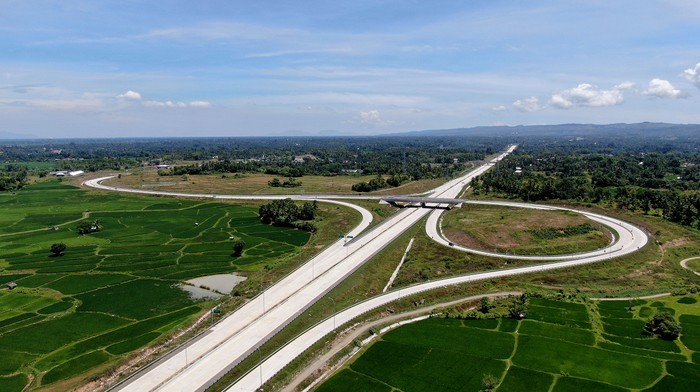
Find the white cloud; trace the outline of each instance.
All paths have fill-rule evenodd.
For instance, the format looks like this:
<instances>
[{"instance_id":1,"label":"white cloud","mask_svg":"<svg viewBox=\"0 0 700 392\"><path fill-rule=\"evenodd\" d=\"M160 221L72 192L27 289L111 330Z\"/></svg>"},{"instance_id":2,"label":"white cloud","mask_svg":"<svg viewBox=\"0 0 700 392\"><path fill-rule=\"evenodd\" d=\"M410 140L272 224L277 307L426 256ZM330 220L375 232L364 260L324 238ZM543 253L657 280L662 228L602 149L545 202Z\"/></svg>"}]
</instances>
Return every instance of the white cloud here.
<instances>
[{"instance_id":1,"label":"white cloud","mask_svg":"<svg viewBox=\"0 0 700 392\"><path fill-rule=\"evenodd\" d=\"M371 110L369 111L361 111L359 114L361 122L368 124L378 124L383 122L380 112L376 110Z\"/></svg>"},{"instance_id":2,"label":"white cloud","mask_svg":"<svg viewBox=\"0 0 700 392\"><path fill-rule=\"evenodd\" d=\"M616 86L609 90L602 90L595 86L586 83L580 84L576 87L553 94L550 100L550 104L556 107L564 109L568 109L574 106L605 107L618 105L625 101L622 91L630 88L635 85L629 81Z\"/></svg>"},{"instance_id":3,"label":"white cloud","mask_svg":"<svg viewBox=\"0 0 700 392\"><path fill-rule=\"evenodd\" d=\"M142 100L142 97L140 93L130 90L123 94L121 94L116 96L117 99L123 101L138 101Z\"/></svg>"},{"instance_id":4,"label":"white cloud","mask_svg":"<svg viewBox=\"0 0 700 392\"><path fill-rule=\"evenodd\" d=\"M505 111L507 110L506 106L500 105L498 106L492 107L492 111L500 112Z\"/></svg>"},{"instance_id":5,"label":"white cloud","mask_svg":"<svg viewBox=\"0 0 700 392\"><path fill-rule=\"evenodd\" d=\"M615 86L614 87L615 90L625 90L633 88L637 85L636 84L632 82L627 81L619 84Z\"/></svg>"},{"instance_id":6,"label":"white cloud","mask_svg":"<svg viewBox=\"0 0 700 392\"><path fill-rule=\"evenodd\" d=\"M542 109L542 106L541 106L538 98L534 96L525 99L514 101L513 105L515 108L523 112L532 112L537 111Z\"/></svg>"},{"instance_id":7,"label":"white cloud","mask_svg":"<svg viewBox=\"0 0 700 392\"><path fill-rule=\"evenodd\" d=\"M697 63L694 68L690 68L685 70L683 75L697 87L700 88L700 63Z\"/></svg>"},{"instance_id":8,"label":"white cloud","mask_svg":"<svg viewBox=\"0 0 700 392\"><path fill-rule=\"evenodd\" d=\"M147 100L142 102L143 106L150 107L165 107L174 108L197 107L208 107L212 104L206 101L194 101L187 103L179 101L173 102L175 101L165 101Z\"/></svg>"},{"instance_id":9,"label":"white cloud","mask_svg":"<svg viewBox=\"0 0 700 392\"><path fill-rule=\"evenodd\" d=\"M644 94L654 97L661 98L684 98L688 96L680 90L675 88L669 81L661 79L655 78L649 82L648 89L644 91Z\"/></svg>"}]
</instances>

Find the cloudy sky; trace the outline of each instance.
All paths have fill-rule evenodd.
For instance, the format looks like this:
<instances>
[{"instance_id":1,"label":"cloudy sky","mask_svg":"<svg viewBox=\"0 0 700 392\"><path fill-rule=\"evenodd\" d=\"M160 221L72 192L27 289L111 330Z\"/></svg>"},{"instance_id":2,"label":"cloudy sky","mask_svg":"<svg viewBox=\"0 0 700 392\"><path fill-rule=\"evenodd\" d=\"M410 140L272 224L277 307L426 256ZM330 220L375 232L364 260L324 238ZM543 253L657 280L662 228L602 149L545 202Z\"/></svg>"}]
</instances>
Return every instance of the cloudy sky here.
<instances>
[{"instance_id":1,"label":"cloudy sky","mask_svg":"<svg viewBox=\"0 0 700 392\"><path fill-rule=\"evenodd\" d=\"M270 135L333 131L345 134L373 134L399 131L509 124L604 123L658 121L678 123L700 123L700 0L604 0L558 1L441 0L267 1L227 0L186 1L0 0L0 132L52 137Z\"/></svg>"}]
</instances>

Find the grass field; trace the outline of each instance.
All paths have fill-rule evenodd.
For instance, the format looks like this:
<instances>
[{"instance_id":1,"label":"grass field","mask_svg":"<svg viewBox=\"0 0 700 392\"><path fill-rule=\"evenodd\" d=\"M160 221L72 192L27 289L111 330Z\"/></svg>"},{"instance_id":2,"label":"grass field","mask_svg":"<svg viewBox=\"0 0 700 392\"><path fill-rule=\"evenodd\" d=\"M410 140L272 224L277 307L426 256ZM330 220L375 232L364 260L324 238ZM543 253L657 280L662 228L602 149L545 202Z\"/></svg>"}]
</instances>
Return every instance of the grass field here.
<instances>
[{"instance_id":1,"label":"grass field","mask_svg":"<svg viewBox=\"0 0 700 392\"><path fill-rule=\"evenodd\" d=\"M403 326L387 333L352 362L318 387L316 391L357 391L357 385L367 386L368 390L393 390L416 391L451 390L478 391L482 389L482 379L487 373L495 377L498 391L563 391L698 390L700 386L700 364L693 362L699 358L689 343L700 337L700 306L681 298L700 298L697 294L683 297L667 297L657 301L572 303L532 297L528 302L528 319L519 321L515 330L497 328L485 330L483 326L492 327L479 320L431 319ZM680 341L668 342L632 334L629 321L643 322L638 313L644 307L672 309L680 319L684 331ZM617 335L593 326L590 320L602 320L615 328ZM649 342L647 347L625 340L612 343L609 339L613 335ZM560 318L574 317L572 324L552 316L558 314ZM619 346L622 350L610 350L611 346ZM495 323L510 321L502 318Z\"/></svg>"},{"instance_id":2,"label":"grass field","mask_svg":"<svg viewBox=\"0 0 700 392\"><path fill-rule=\"evenodd\" d=\"M109 193L88 192L56 181L48 181L26 187L12 195L0 195L0 283L17 282L15 290L0 289L0 391L21 391L32 375L32 388L56 384L66 388L65 380L75 378L78 383L95 368L117 362L129 353L157 340L194 317L208 304L192 300L178 285L182 280L210 274L235 272L254 275L263 268L269 269L268 280L283 274L358 220L344 207L322 205L317 219L324 232L312 237L306 232L260 224L255 204L237 205L179 199L126 196ZM87 235L77 235L76 224L83 219L99 220L103 230ZM242 256L233 258L230 237L243 239L246 243ZM55 256L48 251L52 243L64 242L68 246L63 255Z\"/></svg>"},{"instance_id":3,"label":"grass field","mask_svg":"<svg viewBox=\"0 0 700 392\"><path fill-rule=\"evenodd\" d=\"M217 175L158 176L156 170L144 169L137 169L131 174L104 181L107 185L147 189L154 189L179 192L198 192L206 188L208 193L233 194L358 194L351 189L354 184L361 182L369 182L375 175L308 176L304 176L296 179L301 182L301 186L292 188L270 187L267 183L275 177L283 181L287 178L268 174ZM409 194L425 192L445 182L445 179L427 179L406 183L399 187L383 189L370 194Z\"/></svg>"},{"instance_id":4,"label":"grass field","mask_svg":"<svg viewBox=\"0 0 700 392\"><path fill-rule=\"evenodd\" d=\"M687 262L687 267L696 272L700 273L700 259L695 259Z\"/></svg>"},{"instance_id":5,"label":"grass field","mask_svg":"<svg viewBox=\"0 0 700 392\"><path fill-rule=\"evenodd\" d=\"M547 255L575 253L599 249L609 244L611 239L611 234L605 227L581 215L566 211L545 211L508 207L466 204L460 209L454 209L445 214L443 220L443 232L452 242L477 249L515 254L538 255Z\"/></svg>"}]
</instances>

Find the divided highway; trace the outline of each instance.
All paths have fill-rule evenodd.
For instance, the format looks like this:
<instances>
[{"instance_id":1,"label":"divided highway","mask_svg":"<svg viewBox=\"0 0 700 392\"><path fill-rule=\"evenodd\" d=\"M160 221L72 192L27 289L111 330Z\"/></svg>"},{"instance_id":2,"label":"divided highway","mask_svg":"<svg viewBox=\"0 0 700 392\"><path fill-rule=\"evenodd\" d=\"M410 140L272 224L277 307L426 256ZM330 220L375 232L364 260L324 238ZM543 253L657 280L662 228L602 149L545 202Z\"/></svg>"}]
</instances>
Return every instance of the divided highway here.
<instances>
[{"instance_id":1,"label":"divided highway","mask_svg":"<svg viewBox=\"0 0 700 392\"><path fill-rule=\"evenodd\" d=\"M312 304L401 234L429 213L428 209L404 209L362 236L344 246L343 241L338 241L250 302L229 315L205 334L182 350L134 375L115 389L126 391L189 391L204 390ZM86 181L84 185L106 190L132 193L220 199L281 199L289 196L243 196L194 194L132 189L107 186L99 183L109 177ZM479 167L466 175L435 188L431 193L432 197L455 198L471 179L481 174L516 148L512 146L488 164ZM351 236L360 233L369 225L372 216L365 210L353 205L352 207L363 211L363 223L352 231ZM319 196L293 197L300 200L318 200Z\"/></svg>"},{"instance_id":2,"label":"divided highway","mask_svg":"<svg viewBox=\"0 0 700 392\"><path fill-rule=\"evenodd\" d=\"M577 266L596 262L622 256L636 251L647 243L649 237L640 229L624 221L596 214L566 208L522 203L469 201L474 204L484 204L545 210L567 210L577 212L605 225L616 233L616 238L610 246L597 251L565 256L511 256L479 251L449 244L439 233L439 217L445 210L434 210L426 223L426 230L431 237L446 246L465 251L503 258L513 258L531 260L566 260L551 263L458 276L405 287L374 297L339 312L312 327L267 358L259 365L230 386L226 391L254 391L286 365L316 342L340 326L372 310L402 298L432 289L465 283L523 274Z\"/></svg>"},{"instance_id":3,"label":"divided highway","mask_svg":"<svg viewBox=\"0 0 700 392\"><path fill-rule=\"evenodd\" d=\"M339 240L242 307L232 313L197 339L181 349L143 369L115 388L124 391L192 391L203 390L213 383L350 274L421 219L430 214L426 229L430 237L446 246L450 246L439 229L440 214L445 211L420 208L406 208L367 232L372 219L371 213L361 207L329 198L356 198L351 196L306 196L212 195L132 189L102 185L101 182L111 176L85 181L84 185L106 190L145 194L220 199L280 199L290 197L297 200L317 200L345 205L359 211L363 218L361 223L348 234L357 237L346 244ZM562 260L555 263L455 277L400 289L370 299L345 310L320 323L271 356L232 386L230 390L253 391L311 345L340 325L370 310L402 297L430 289L473 281L584 264L620 256L634 251L646 244L647 236L633 225L600 215L577 211L611 228L616 234L616 240L607 248L585 254L532 258L538 260ZM498 157L463 176L437 187L425 196L436 198L455 199L473 178L483 173L515 149L514 145ZM504 202L472 202L542 209L561 209L563 208ZM482 252L457 246L451 246L464 251ZM505 259L505 255L484 253ZM514 256L518 258L529 258L529 256Z\"/></svg>"}]
</instances>

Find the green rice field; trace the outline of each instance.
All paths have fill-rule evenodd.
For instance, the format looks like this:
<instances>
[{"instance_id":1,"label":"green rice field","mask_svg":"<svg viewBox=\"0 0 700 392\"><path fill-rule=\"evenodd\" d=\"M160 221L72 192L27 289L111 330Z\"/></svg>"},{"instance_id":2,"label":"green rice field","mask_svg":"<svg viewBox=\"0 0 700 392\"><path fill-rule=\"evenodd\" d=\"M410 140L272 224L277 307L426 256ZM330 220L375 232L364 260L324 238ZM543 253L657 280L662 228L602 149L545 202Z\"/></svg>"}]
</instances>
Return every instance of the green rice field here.
<instances>
[{"instance_id":1,"label":"green rice field","mask_svg":"<svg viewBox=\"0 0 700 392\"><path fill-rule=\"evenodd\" d=\"M527 318L519 321L505 319L484 321L434 318L403 326L385 334L362 354L318 387L317 391L351 391L358 390L381 391L482 391L484 375L492 375L496 381L495 391L698 391L700 386L700 307L697 303L698 294L681 297L667 297L650 301L592 301L585 304L538 298L529 298ZM668 311L673 313L683 329L679 340L667 341L641 335L643 323L657 311Z\"/></svg>"},{"instance_id":2,"label":"green rice field","mask_svg":"<svg viewBox=\"0 0 700 392\"><path fill-rule=\"evenodd\" d=\"M0 194L0 357L0 391L21 391L31 382L30 388L58 386L59 390L67 384L59 382L89 374L91 370L115 363L129 353L165 336L203 310L203 306L177 287L181 281L198 276L239 271L258 271L265 263L281 261L297 254L311 236L306 232L260 224L255 206L90 192L54 181L28 186L14 194ZM102 231L80 236L75 229L81 220L99 221ZM241 257L233 257L230 237L245 240L246 246ZM55 256L49 252L51 244L64 242L68 246L63 255ZM5 287L10 281L18 286L11 290Z\"/></svg>"}]
</instances>

